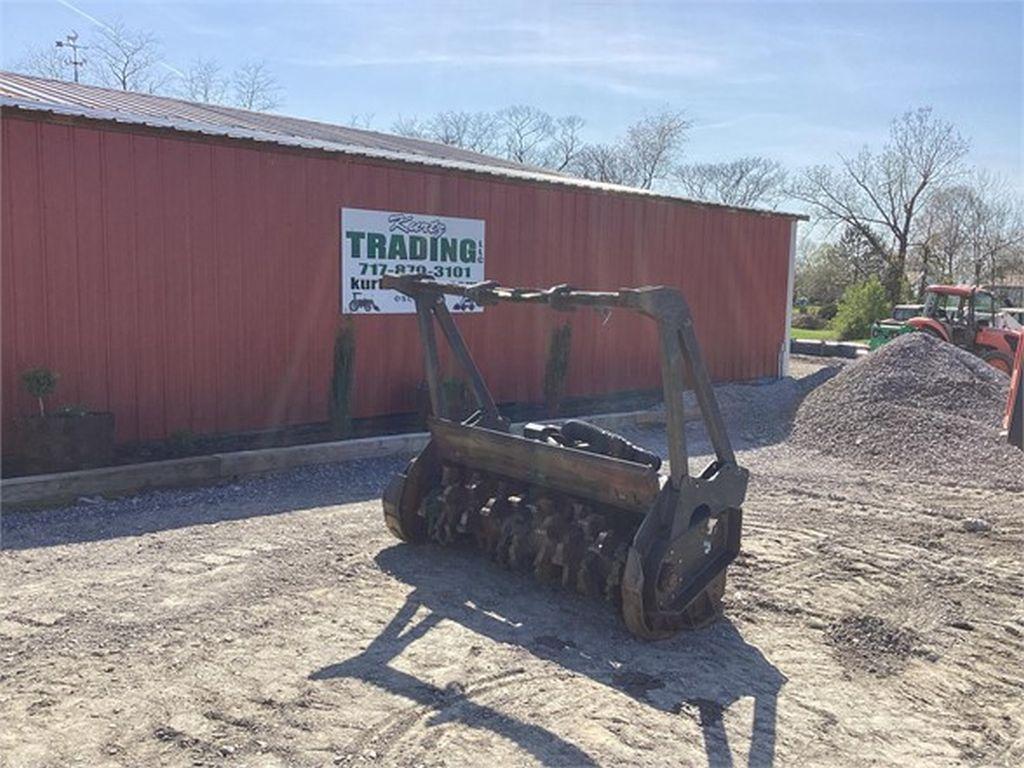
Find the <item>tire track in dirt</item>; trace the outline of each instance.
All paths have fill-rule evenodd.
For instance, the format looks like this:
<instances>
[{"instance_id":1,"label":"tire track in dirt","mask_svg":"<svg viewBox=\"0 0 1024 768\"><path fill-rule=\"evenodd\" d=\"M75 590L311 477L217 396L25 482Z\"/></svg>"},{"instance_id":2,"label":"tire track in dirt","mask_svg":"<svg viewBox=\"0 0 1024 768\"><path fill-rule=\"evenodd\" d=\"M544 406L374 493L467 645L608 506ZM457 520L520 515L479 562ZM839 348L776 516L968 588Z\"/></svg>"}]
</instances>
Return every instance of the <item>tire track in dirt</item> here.
<instances>
[{"instance_id":1,"label":"tire track in dirt","mask_svg":"<svg viewBox=\"0 0 1024 768\"><path fill-rule=\"evenodd\" d=\"M383 529L378 499L344 506L303 506L279 515L281 499L259 497L223 503L232 520L149 533L3 552L0 577L9 588L0 619L0 657L6 698L0 696L0 713L19 739L0 733L0 747L20 766L64 764L83 754L92 763L190 765L195 758L212 765L321 765L375 751L377 764L514 762L632 764L742 764L755 735L769 740L776 764L1024 764L1024 683L1018 669L1024 654L1023 565L1018 561L1024 526L1021 500L985 489L899 481L889 470L855 472L813 454L776 446L740 454L753 473L745 513L744 554L730 570L725 619L712 628L661 644L641 644L629 637L612 611L500 570L479 559L395 545ZM834 626L871 631L910 630L916 635L904 663L885 678L843 661L826 637ZM432 620L412 647L389 629L404 605L414 605L416 621ZM310 679L314 672L364 657L333 681ZM992 530L968 533L962 525L969 518L985 518ZM145 514L195 518L185 506ZM755 705L772 713L754 728Z\"/></svg>"},{"instance_id":2,"label":"tire track in dirt","mask_svg":"<svg viewBox=\"0 0 1024 768\"><path fill-rule=\"evenodd\" d=\"M748 506L746 549L756 555L734 569L737 585L750 586L751 581L764 579L767 592L792 598L796 593L833 616L831 626L869 627L869 632L891 632L895 646L933 666L943 657L942 665L969 671L982 695L966 696L957 686L949 687L945 673L927 674L908 698L907 708L931 709L937 702L962 709L965 721L958 726L935 716L934 723L968 762L1012 744L1013 727L1023 719L1008 712L1009 703L1019 697L1023 682L1003 673L1001 660L1020 657L1024 646L1003 613L1020 604L1024 574L1020 560L1007 554L1018 549L1018 518L998 511L1006 496L981 489L962 491L897 483L837 488L840 478L778 473L761 483L762 496ZM994 533L971 534L962 523L971 517L990 518L994 512L997 521ZM764 547L780 547L791 559L765 553ZM900 627L906 627L914 640L900 645ZM813 481L814 491L799 487ZM819 630L813 617L807 624ZM886 617L893 623L882 629ZM754 573L743 574L748 565Z\"/></svg>"}]
</instances>

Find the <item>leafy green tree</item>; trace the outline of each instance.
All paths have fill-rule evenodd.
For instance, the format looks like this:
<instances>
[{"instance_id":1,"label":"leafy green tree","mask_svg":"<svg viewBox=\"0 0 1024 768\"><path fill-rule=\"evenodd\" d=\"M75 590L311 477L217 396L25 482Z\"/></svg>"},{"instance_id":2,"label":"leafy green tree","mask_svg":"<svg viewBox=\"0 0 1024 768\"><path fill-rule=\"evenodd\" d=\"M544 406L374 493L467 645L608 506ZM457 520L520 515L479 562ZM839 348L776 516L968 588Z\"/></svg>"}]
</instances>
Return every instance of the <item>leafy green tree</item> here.
<instances>
[{"instance_id":1,"label":"leafy green tree","mask_svg":"<svg viewBox=\"0 0 1024 768\"><path fill-rule=\"evenodd\" d=\"M40 415L45 415L44 398L53 393L56 388L59 377L56 373L45 367L40 367L24 371L21 376L22 383L29 394L37 399Z\"/></svg>"},{"instance_id":2,"label":"leafy green tree","mask_svg":"<svg viewBox=\"0 0 1024 768\"><path fill-rule=\"evenodd\" d=\"M839 304L837 313L832 322L833 329L837 331L839 338L844 340L865 338L869 335L872 323L889 315L891 311L891 305L887 298L886 291L878 277L873 276L866 281L846 289Z\"/></svg>"}]
</instances>

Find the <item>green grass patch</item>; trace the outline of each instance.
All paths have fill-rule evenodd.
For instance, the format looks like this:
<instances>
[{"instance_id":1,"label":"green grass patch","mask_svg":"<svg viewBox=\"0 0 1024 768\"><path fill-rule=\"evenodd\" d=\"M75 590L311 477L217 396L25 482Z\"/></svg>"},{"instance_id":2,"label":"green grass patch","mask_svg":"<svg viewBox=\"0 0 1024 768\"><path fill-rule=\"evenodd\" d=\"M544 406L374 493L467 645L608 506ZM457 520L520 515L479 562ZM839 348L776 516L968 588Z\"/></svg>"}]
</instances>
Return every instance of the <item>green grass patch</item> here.
<instances>
[{"instance_id":1,"label":"green grass patch","mask_svg":"<svg viewBox=\"0 0 1024 768\"><path fill-rule=\"evenodd\" d=\"M791 328L790 333L791 338L806 340L838 340L838 335L835 330L829 329L811 330L807 329Z\"/></svg>"},{"instance_id":2,"label":"green grass patch","mask_svg":"<svg viewBox=\"0 0 1024 768\"><path fill-rule=\"evenodd\" d=\"M794 339L805 340L817 340L838 341L838 333L834 330L829 328L818 330L811 330L794 328L790 328L790 337ZM868 339L851 339L849 343L862 344L868 344Z\"/></svg>"}]
</instances>

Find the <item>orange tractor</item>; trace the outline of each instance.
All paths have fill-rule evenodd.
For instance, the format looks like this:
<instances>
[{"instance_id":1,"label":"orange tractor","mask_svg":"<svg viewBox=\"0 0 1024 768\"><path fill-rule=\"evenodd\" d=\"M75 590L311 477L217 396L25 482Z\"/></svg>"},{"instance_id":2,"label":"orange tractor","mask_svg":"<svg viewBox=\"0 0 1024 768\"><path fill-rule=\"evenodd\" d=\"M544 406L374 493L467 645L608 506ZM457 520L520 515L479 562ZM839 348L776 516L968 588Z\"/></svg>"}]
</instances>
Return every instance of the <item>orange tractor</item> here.
<instances>
[{"instance_id":1,"label":"orange tractor","mask_svg":"<svg viewBox=\"0 0 1024 768\"><path fill-rule=\"evenodd\" d=\"M924 303L917 314L904 320L894 318L873 323L869 347L873 350L899 335L915 331L927 333L971 352L1012 377L1003 423L1008 442L1024 450L1024 327L1013 315L1000 307L991 293L977 286L958 286L932 285L925 290Z\"/></svg>"},{"instance_id":2,"label":"orange tractor","mask_svg":"<svg viewBox=\"0 0 1024 768\"><path fill-rule=\"evenodd\" d=\"M920 314L901 323L883 321L873 329L872 348L901 333L909 331L925 332L974 353L990 364L1010 375L1017 348L1024 336L1024 328L1009 315L1001 311L994 296L978 286L961 286L933 285L926 288L923 308Z\"/></svg>"}]
</instances>

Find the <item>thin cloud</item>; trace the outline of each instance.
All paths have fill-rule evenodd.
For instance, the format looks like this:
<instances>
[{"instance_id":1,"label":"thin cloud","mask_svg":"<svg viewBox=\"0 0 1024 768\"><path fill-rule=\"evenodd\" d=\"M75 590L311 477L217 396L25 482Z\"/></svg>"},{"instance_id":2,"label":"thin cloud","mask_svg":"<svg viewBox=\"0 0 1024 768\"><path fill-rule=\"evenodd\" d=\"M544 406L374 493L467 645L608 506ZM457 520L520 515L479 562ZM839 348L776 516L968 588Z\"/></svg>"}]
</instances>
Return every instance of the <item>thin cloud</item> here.
<instances>
[{"instance_id":1,"label":"thin cloud","mask_svg":"<svg viewBox=\"0 0 1024 768\"><path fill-rule=\"evenodd\" d=\"M370 36L359 35L357 47L287 58L285 63L312 68L330 69L382 67L483 67L546 68L553 77L575 76L587 71L613 73L623 78L645 76L702 77L714 76L731 68L731 52L707 44L702 40L689 40L675 32L671 36L656 30L609 30L606 26L573 18L547 18L532 22L495 23L493 16L446 19L444 34L431 34L434 18L404 14L365 21L373 24L377 34Z\"/></svg>"},{"instance_id":2,"label":"thin cloud","mask_svg":"<svg viewBox=\"0 0 1024 768\"><path fill-rule=\"evenodd\" d=\"M716 70L719 65L718 58L696 54L677 53L669 55L618 53L603 55L536 51L532 52L478 53L451 53L439 51L413 51L403 54L334 54L309 58L287 58L288 63L306 66L330 68L383 66L470 65L517 66L536 67L555 66L612 68L617 67L642 71L667 73L685 71L696 73Z\"/></svg>"},{"instance_id":3,"label":"thin cloud","mask_svg":"<svg viewBox=\"0 0 1024 768\"><path fill-rule=\"evenodd\" d=\"M115 36L117 31L112 27L93 15L65 0L56 0L57 3L83 18L87 20L94 25ZM185 74L179 69L161 59L158 63L167 70L178 77L185 78Z\"/></svg>"},{"instance_id":4,"label":"thin cloud","mask_svg":"<svg viewBox=\"0 0 1024 768\"><path fill-rule=\"evenodd\" d=\"M66 0L56 0L57 3L83 18L89 21L93 24L109 32L113 32L113 29L99 19L91 15L85 11L75 6Z\"/></svg>"}]
</instances>

